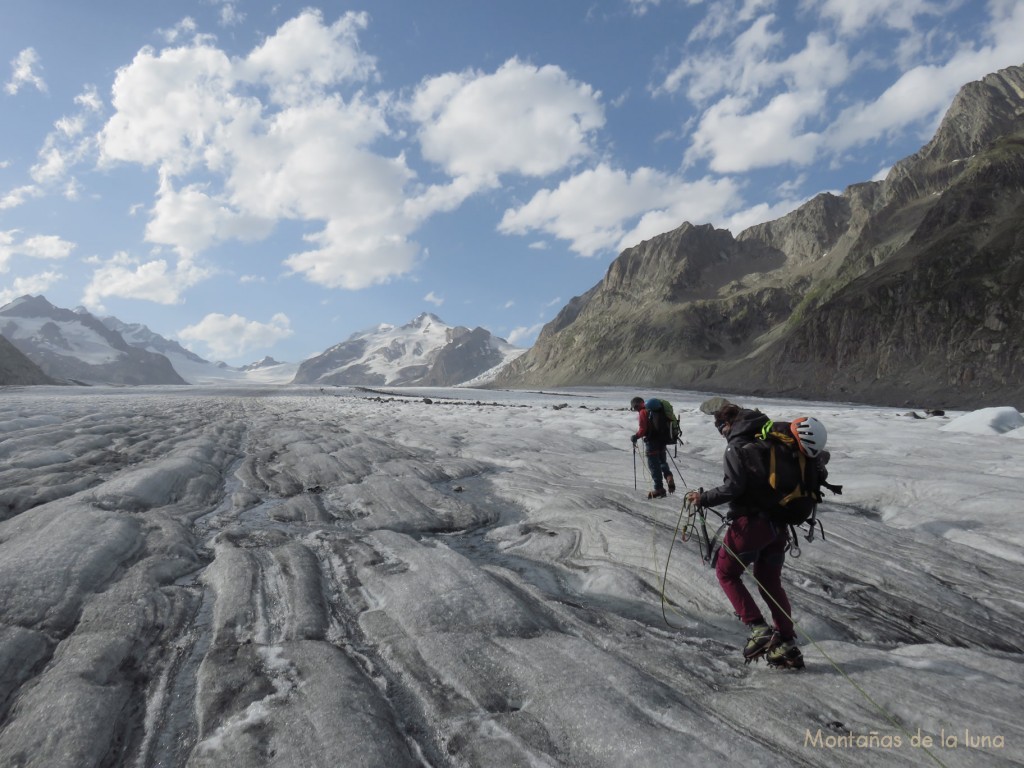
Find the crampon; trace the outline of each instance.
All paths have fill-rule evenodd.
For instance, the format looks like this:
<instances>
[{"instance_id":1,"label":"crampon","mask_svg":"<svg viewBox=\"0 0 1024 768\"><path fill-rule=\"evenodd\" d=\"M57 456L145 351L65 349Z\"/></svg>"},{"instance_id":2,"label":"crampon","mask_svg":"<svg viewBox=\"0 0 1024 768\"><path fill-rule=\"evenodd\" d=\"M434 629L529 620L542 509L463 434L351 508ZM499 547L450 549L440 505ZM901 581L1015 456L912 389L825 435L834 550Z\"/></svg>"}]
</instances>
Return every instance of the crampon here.
<instances>
[{"instance_id":1,"label":"crampon","mask_svg":"<svg viewBox=\"0 0 1024 768\"><path fill-rule=\"evenodd\" d=\"M767 665L773 668L784 669L803 669L805 665L802 653L799 648L791 641L781 641L766 651L764 655Z\"/></svg>"}]
</instances>

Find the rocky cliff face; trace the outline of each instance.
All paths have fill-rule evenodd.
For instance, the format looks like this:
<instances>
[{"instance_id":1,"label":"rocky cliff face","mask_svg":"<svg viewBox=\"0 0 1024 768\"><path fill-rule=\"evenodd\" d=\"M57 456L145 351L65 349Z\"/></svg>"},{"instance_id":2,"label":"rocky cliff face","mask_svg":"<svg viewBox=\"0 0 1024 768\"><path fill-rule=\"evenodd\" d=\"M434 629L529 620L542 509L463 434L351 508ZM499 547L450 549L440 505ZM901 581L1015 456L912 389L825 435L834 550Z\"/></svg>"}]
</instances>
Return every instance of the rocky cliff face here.
<instances>
[{"instance_id":1,"label":"rocky cliff face","mask_svg":"<svg viewBox=\"0 0 1024 768\"><path fill-rule=\"evenodd\" d=\"M495 386L543 386L581 384L636 385L895 404L918 403L967 407L1009 403L1024 406L1024 146L1024 68L1014 67L965 86L954 100L934 138L916 154L896 164L884 181L853 185L841 195L822 194L781 219L751 227L734 238L727 231L687 224L623 252L610 266L603 281L574 301L542 332L534 348L514 362L495 380Z\"/></svg>"},{"instance_id":2,"label":"rocky cliff face","mask_svg":"<svg viewBox=\"0 0 1024 768\"><path fill-rule=\"evenodd\" d=\"M448 386L468 381L499 364L505 359L505 355L495 343L491 333L480 326L471 331L463 328L461 333L453 337L452 342L440 349L431 368L421 381L423 386Z\"/></svg>"},{"instance_id":3,"label":"rocky cliff face","mask_svg":"<svg viewBox=\"0 0 1024 768\"><path fill-rule=\"evenodd\" d=\"M55 382L4 337L0 334L0 386L54 384Z\"/></svg>"}]
</instances>

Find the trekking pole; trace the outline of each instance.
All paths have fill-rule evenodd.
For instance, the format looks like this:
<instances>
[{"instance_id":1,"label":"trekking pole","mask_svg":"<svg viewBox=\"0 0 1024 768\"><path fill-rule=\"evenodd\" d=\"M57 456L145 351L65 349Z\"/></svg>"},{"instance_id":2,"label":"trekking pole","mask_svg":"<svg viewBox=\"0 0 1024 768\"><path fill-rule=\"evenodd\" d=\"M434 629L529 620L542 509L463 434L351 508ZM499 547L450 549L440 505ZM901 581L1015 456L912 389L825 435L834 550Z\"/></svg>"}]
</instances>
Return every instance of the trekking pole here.
<instances>
[{"instance_id":1,"label":"trekking pole","mask_svg":"<svg viewBox=\"0 0 1024 768\"><path fill-rule=\"evenodd\" d=\"M666 450L666 455L668 455L671 462L678 475L680 480L680 484L684 486L686 485L685 479L679 469L674 457L668 454Z\"/></svg>"},{"instance_id":2,"label":"trekking pole","mask_svg":"<svg viewBox=\"0 0 1024 768\"><path fill-rule=\"evenodd\" d=\"M633 462L634 484L634 489L637 489L637 483L636 460L636 444L637 443L633 442Z\"/></svg>"}]
</instances>

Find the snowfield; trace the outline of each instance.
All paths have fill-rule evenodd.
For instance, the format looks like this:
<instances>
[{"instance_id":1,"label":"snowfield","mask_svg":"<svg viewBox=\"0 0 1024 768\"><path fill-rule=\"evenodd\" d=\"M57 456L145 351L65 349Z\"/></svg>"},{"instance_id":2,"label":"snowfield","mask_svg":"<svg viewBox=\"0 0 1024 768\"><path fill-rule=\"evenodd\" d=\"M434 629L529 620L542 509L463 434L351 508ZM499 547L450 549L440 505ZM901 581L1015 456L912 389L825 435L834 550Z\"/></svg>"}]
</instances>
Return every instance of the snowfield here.
<instances>
[{"instance_id":1,"label":"snowfield","mask_svg":"<svg viewBox=\"0 0 1024 768\"><path fill-rule=\"evenodd\" d=\"M1012 408L929 416L900 409L735 398L778 419L814 414L829 426L830 480L845 487L820 508L827 539L801 543L784 572L808 668L798 673L744 665L739 650L746 636L696 546L676 535L684 489L719 484L723 445L696 393L574 389L555 392L218 387L6 388L0 404L0 766L150 766L609 766L1009 766L1024 763L1024 588L1020 581L1024 562L1024 418ZM676 496L648 502L644 458L631 452L634 394L666 396L681 417L685 442L676 458Z\"/></svg>"}]
</instances>

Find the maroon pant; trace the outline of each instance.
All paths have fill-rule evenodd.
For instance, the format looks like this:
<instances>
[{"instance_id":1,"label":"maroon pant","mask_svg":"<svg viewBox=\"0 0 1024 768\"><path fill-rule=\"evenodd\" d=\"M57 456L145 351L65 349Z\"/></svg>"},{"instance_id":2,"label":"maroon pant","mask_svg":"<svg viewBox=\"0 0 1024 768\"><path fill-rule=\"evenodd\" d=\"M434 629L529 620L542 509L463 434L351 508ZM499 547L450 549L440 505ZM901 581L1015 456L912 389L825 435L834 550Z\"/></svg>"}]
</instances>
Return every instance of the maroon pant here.
<instances>
[{"instance_id":1,"label":"maroon pant","mask_svg":"<svg viewBox=\"0 0 1024 768\"><path fill-rule=\"evenodd\" d=\"M790 603L780 580L786 552L787 532L784 526L775 526L763 516L745 516L733 520L726 532L716 565L716 574L722 588L739 618L746 624L764 622L763 615L741 578L746 566L751 566L750 570L757 581L760 594L769 607L776 629L783 638L789 639L795 636Z\"/></svg>"}]
</instances>

